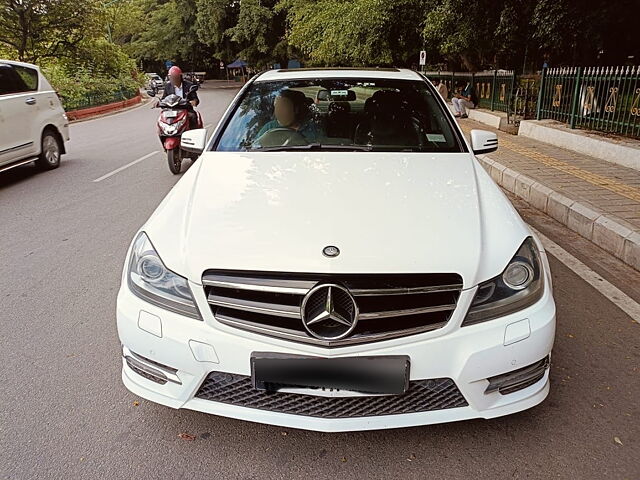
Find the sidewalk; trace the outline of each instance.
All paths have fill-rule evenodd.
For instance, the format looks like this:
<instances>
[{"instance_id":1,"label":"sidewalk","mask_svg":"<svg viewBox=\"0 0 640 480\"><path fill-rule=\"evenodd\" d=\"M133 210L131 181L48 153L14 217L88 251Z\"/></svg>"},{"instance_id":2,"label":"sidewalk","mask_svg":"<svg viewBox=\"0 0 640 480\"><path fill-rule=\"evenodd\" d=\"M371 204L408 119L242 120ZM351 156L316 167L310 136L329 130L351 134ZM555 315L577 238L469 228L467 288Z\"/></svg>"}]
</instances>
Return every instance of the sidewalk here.
<instances>
[{"instance_id":1,"label":"sidewalk","mask_svg":"<svg viewBox=\"0 0 640 480\"><path fill-rule=\"evenodd\" d=\"M513 193L636 269L640 271L640 172L524 137L511 135L469 119L459 121L467 136L472 128L494 131L499 137L499 151L486 155L480 155L479 159L495 181L503 188Z\"/></svg>"}]
</instances>

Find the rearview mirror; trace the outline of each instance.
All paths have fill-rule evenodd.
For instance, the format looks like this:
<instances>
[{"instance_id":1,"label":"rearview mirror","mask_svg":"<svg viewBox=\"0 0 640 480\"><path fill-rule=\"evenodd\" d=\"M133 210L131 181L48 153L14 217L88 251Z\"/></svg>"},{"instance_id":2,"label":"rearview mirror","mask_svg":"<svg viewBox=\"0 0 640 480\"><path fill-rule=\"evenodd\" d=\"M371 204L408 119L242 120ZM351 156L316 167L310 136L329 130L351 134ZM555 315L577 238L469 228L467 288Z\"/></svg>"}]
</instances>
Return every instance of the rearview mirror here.
<instances>
[{"instance_id":1,"label":"rearview mirror","mask_svg":"<svg viewBox=\"0 0 640 480\"><path fill-rule=\"evenodd\" d=\"M200 154L205 150L206 142L207 130L203 128L201 129L197 129L189 130L183 133L181 137L181 149L190 152Z\"/></svg>"},{"instance_id":2,"label":"rearview mirror","mask_svg":"<svg viewBox=\"0 0 640 480\"><path fill-rule=\"evenodd\" d=\"M197 84L194 84L190 87L189 92L190 93L198 90L198 88L199 88Z\"/></svg>"},{"instance_id":3,"label":"rearview mirror","mask_svg":"<svg viewBox=\"0 0 640 480\"><path fill-rule=\"evenodd\" d=\"M483 130L475 130L471 130L471 143L472 149L474 154L484 154L496 151L498 147L498 139L496 134L492 132Z\"/></svg>"}]
</instances>

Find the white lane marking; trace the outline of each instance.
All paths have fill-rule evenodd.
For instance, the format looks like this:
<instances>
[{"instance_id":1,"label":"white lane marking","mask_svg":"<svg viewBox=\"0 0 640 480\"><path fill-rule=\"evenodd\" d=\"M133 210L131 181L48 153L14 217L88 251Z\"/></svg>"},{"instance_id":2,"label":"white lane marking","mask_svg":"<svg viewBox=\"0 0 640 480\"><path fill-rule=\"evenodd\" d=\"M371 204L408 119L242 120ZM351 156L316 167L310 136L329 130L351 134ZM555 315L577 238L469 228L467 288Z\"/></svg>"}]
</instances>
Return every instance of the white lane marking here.
<instances>
[{"instance_id":1,"label":"white lane marking","mask_svg":"<svg viewBox=\"0 0 640 480\"><path fill-rule=\"evenodd\" d=\"M530 227L542 242L546 250L575 273L581 278L592 286L608 299L631 317L635 321L640 323L640 304L627 295L557 244L536 229L530 226Z\"/></svg>"},{"instance_id":2,"label":"white lane marking","mask_svg":"<svg viewBox=\"0 0 640 480\"><path fill-rule=\"evenodd\" d=\"M137 159L129 163L110 172L92 181L94 182L99 182L112 176L150 157L160 152L156 150Z\"/></svg>"}]
</instances>

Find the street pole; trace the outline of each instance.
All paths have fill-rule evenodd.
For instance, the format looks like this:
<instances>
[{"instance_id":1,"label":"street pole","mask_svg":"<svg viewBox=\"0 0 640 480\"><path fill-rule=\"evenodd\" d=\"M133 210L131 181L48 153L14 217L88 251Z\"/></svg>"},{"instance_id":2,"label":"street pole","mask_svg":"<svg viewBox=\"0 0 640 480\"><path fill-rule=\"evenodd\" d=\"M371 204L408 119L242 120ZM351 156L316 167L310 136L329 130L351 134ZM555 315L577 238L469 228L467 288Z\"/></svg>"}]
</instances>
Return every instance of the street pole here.
<instances>
[{"instance_id":1,"label":"street pole","mask_svg":"<svg viewBox=\"0 0 640 480\"><path fill-rule=\"evenodd\" d=\"M541 77L539 89L538 99L536 107L536 120L540 120L541 118L541 112L542 102L544 91L545 78L547 67L543 67L541 74Z\"/></svg>"}]
</instances>

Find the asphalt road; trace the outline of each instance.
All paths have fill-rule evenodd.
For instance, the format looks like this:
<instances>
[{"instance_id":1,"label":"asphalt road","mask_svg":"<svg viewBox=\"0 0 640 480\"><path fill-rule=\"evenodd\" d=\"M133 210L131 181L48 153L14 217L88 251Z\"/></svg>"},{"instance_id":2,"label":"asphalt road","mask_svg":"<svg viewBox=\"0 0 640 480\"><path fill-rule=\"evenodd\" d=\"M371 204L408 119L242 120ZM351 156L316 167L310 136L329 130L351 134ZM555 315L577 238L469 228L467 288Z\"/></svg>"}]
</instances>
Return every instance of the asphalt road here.
<instances>
[{"instance_id":1,"label":"asphalt road","mask_svg":"<svg viewBox=\"0 0 640 480\"><path fill-rule=\"evenodd\" d=\"M640 479L640 325L557 259L551 258L558 313L558 331L552 361L550 397L539 407L508 417L398 430L332 434L299 431L165 408L130 395L120 381L120 351L115 322L115 300L125 253L132 236L178 179L169 172L160 152L102 180L93 181L161 148L153 130L157 112L145 106L123 113L72 125L68 152L58 170L40 173L29 165L0 175L0 479L240 478L247 479L282 478L445 478L591 478ZM527 221L636 300L640 301L638 275L601 250L520 202L515 203ZM206 88L201 91L205 124L215 124L236 91ZM191 441L177 437L183 432L197 437Z\"/></svg>"}]
</instances>

